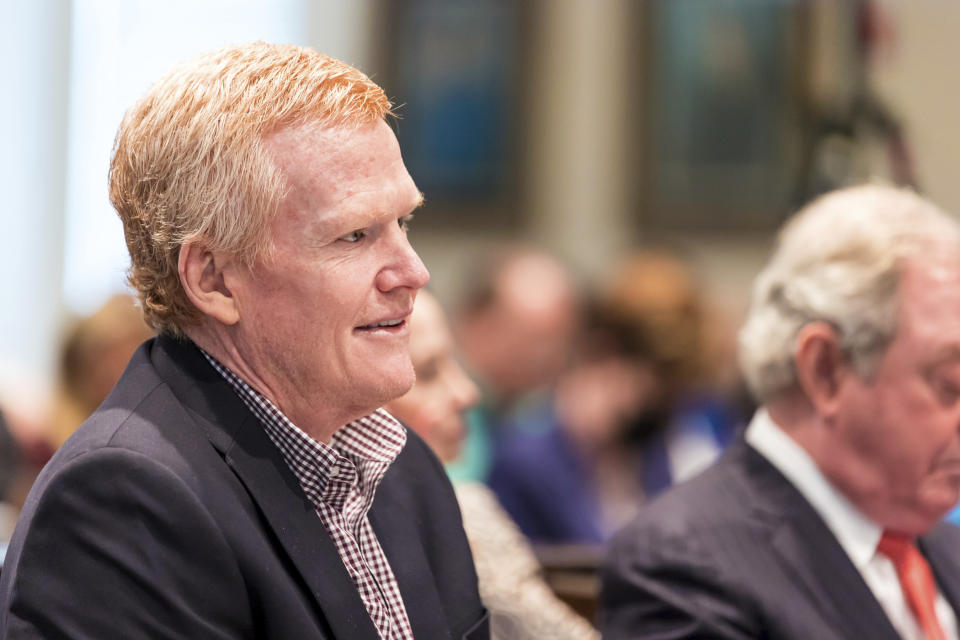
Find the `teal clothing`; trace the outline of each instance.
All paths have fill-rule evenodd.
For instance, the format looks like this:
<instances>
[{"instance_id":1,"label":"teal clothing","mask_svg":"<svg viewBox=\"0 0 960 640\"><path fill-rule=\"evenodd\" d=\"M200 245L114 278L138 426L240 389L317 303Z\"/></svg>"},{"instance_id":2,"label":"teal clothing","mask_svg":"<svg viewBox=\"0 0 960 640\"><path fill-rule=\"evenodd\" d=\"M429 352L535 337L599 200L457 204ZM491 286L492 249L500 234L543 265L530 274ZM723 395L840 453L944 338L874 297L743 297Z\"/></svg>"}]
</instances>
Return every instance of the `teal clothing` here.
<instances>
[{"instance_id":1,"label":"teal clothing","mask_svg":"<svg viewBox=\"0 0 960 640\"><path fill-rule=\"evenodd\" d=\"M463 442L460 456L452 462L446 465L446 470L452 482L456 483L469 482L485 482L491 465L492 457L492 450L491 437L484 420L480 408L473 408L466 413L466 436Z\"/></svg>"}]
</instances>

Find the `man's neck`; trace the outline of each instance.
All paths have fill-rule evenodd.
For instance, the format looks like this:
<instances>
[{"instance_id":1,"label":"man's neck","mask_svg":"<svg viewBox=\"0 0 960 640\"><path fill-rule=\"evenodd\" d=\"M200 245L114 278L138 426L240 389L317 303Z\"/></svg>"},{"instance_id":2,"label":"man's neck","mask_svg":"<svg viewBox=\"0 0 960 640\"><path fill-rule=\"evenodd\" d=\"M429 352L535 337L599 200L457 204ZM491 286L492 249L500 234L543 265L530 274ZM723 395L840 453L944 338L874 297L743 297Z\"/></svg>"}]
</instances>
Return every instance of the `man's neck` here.
<instances>
[{"instance_id":1,"label":"man's neck","mask_svg":"<svg viewBox=\"0 0 960 640\"><path fill-rule=\"evenodd\" d=\"M746 434L746 441L774 466L803 496L810 505L820 516L858 568L862 568L871 558L882 531L881 527L857 507L842 490L823 474L816 461L767 410L761 408L749 425Z\"/></svg>"},{"instance_id":2,"label":"man's neck","mask_svg":"<svg viewBox=\"0 0 960 640\"><path fill-rule=\"evenodd\" d=\"M936 520L928 522L914 517L910 511L904 511L891 503L888 477L871 460L860 447L843 433L840 425L832 424L818 414L808 400L800 394L780 398L766 405L770 418L789 438L803 449L816 466L820 474L860 512L882 527L912 535L922 535L936 524Z\"/></svg>"},{"instance_id":3,"label":"man's neck","mask_svg":"<svg viewBox=\"0 0 960 640\"><path fill-rule=\"evenodd\" d=\"M269 379L269 372L251 362L251 358L245 356L242 350L227 332L214 330L204 326L194 326L183 332L200 348L241 379L258 393L268 400L302 430L315 440L329 445L333 436L341 427L359 416L352 413L329 415L333 404L312 401L306 398L301 398L296 394L294 385L283 385ZM298 411L297 407L312 407L310 413ZM284 391L288 386L291 391Z\"/></svg>"}]
</instances>

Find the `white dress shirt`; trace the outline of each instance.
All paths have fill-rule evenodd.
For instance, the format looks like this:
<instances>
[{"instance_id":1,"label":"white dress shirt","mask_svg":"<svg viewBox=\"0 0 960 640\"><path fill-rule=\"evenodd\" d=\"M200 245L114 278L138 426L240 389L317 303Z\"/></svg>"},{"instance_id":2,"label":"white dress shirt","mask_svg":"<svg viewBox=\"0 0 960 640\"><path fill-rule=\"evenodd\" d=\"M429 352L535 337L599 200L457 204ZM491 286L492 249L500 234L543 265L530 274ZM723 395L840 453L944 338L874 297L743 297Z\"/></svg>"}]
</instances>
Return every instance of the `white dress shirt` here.
<instances>
[{"instance_id":1,"label":"white dress shirt","mask_svg":"<svg viewBox=\"0 0 960 640\"><path fill-rule=\"evenodd\" d=\"M926 636L913 615L904 597L894 565L889 558L875 552L882 534L882 528L859 511L845 496L832 486L806 451L774 422L762 407L755 415L745 434L747 442L777 468L805 498L828 526L883 608L894 627L904 640L925 640ZM951 607L938 589L935 607L937 617L947 638L958 640L957 619Z\"/></svg>"}]
</instances>

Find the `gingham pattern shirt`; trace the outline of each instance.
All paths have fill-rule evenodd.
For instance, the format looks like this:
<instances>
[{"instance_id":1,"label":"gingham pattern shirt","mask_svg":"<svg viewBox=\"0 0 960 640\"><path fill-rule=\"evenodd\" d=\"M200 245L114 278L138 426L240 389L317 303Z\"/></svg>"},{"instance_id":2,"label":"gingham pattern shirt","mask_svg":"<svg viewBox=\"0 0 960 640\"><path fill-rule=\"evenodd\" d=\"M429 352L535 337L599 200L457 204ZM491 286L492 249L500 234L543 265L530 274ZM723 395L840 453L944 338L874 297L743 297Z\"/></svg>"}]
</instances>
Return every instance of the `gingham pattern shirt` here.
<instances>
[{"instance_id":1,"label":"gingham pattern shirt","mask_svg":"<svg viewBox=\"0 0 960 640\"><path fill-rule=\"evenodd\" d=\"M377 487L390 465L406 443L406 432L397 420L382 409L347 424L335 433L329 446L313 439L289 420L275 405L211 356L201 349L207 360L226 380L263 425L268 436L280 452L299 482L333 541L381 638L389 640L413 640L413 634L396 579L367 517Z\"/></svg>"}]
</instances>

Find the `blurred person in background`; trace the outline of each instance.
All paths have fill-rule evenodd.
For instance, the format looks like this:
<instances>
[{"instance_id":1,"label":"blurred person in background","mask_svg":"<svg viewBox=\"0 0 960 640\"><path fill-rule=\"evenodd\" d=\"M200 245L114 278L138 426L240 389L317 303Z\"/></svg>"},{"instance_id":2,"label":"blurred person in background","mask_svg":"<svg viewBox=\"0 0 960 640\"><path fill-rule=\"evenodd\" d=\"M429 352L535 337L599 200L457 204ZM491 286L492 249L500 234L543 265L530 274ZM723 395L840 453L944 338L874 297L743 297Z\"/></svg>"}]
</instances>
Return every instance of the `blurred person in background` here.
<instances>
[{"instance_id":1,"label":"blurred person in background","mask_svg":"<svg viewBox=\"0 0 960 640\"><path fill-rule=\"evenodd\" d=\"M59 387L50 422L48 440L52 450L59 448L85 419L89 417L104 400L117 382L138 346L155 334L144 321L133 297L125 294L119 294L112 297L92 314L76 321L67 332L60 351L59 374Z\"/></svg>"},{"instance_id":2,"label":"blurred person in background","mask_svg":"<svg viewBox=\"0 0 960 640\"><path fill-rule=\"evenodd\" d=\"M15 519L37 474L52 453L47 441L46 407L36 407L24 413L25 407L20 406L13 409L5 407L0 410L0 501L3 505L4 521L10 524Z\"/></svg>"},{"instance_id":3,"label":"blurred person in background","mask_svg":"<svg viewBox=\"0 0 960 640\"><path fill-rule=\"evenodd\" d=\"M591 625L558 599L543 580L540 567L528 542L500 506L496 498L482 483L460 481L455 487L478 575L481 599L491 612L491 637L500 640L534 640L545 638L556 640L599 638L599 634ZM387 404L386 408L422 436L444 463L457 459L466 432L463 412L475 404L479 397L478 389L456 360L453 341L443 310L435 298L426 291L420 291L410 322L410 352L417 380L409 392Z\"/></svg>"},{"instance_id":4,"label":"blurred person in background","mask_svg":"<svg viewBox=\"0 0 960 640\"><path fill-rule=\"evenodd\" d=\"M740 360L744 375L761 405L744 433L712 467L645 506L634 522L614 537L603 573L604 638L843 639L957 640L960 599L960 528L940 521L960 497L960 224L912 191L873 184L839 190L813 201L783 226L773 256L755 281L752 305L740 336Z\"/></svg>"},{"instance_id":5,"label":"blurred person in background","mask_svg":"<svg viewBox=\"0 0 960 640\"><path fill-rule=\"evenodd\" d=\"M55 450L49 439L51 408L53 404L48 393L34 391L29 383L25 387L21 387L14 394L12 384L0 394L0 462L0 499L6 507L6 513L16 515L22 506L37 475Z\"/></svg>"},{"instance_id":6,"label":"blurred person in background","mask_svg":"<svg viewBox=\"0 0 960 640\"><path fill-rule=\"evenodd\" d=\"M598 304L599 323L613 336L623 350L649 362L659 382L659 391L642 424L636 424L628 436L643 444L642 476L644 493L650 498L675 483L691 477L709 465L732 440L745 421L739 379L729 379L726 374L735 361L735 350L724 347L735 342L735 336L728 323L709 307L701 292L692 268L676 254L665 249L651 249L637 252L625 258L602 288Z\"/></svg>"},{"instance_id":7,"label":"blurred person in background","mask_svg":"<svg viewBox=\"0 0 960 640\"><path fill-rule=\"evenodd\" d=\"M49 460L52 450L49 440L49 418L51 402L48 394L37 389L31 381L21 381L5 378L0 385L0 566L3 565L7 542L11 538L21 509L33 483L44 464Z\"/></svg>"},{"instance_id":8,"label":"blurred person in background","mask_svg":"<svg viewBox=\"0 0 960 640\"><path fill-rule=\"evenodd\" d=\"M484 481L488 472L492 451L505 433L516 427L515 416L541 410L550 404L555 383L568 364L581 322L582 307L578 288L567 268L544 251L528 246L511 245L497 248L488 253L474 266L454 318L454 334L468 369L479 382L482 391L480 405L468 414L470 429L462 457L451 468L452 476Z\"/></svg>"},{"instance_id":9,"label":"blurred person in background","mask_svg":"<svg viewBox=\"0 0 960 640\"><path fill-rule=\"evenodd\" d=\"M673 254L651 250L630 255L598 289L576 363L560 378L550 411L533 416L519 416L518 421L535 420L544 425L538 430L527 429L503 440L497 449L488 482L506 509L531 539L543 543L603 543L636 513L641 503L676 481L689 477L709 464L732 439L739 423L727 400L710 385L705 311L690 268Z\"/></svg>"}]
</instances>

